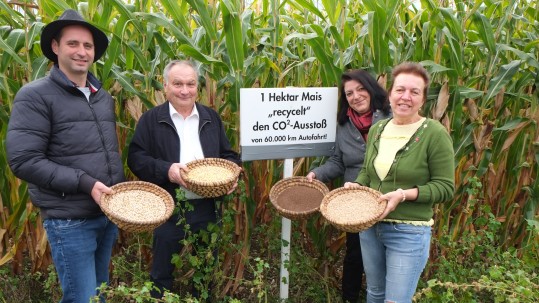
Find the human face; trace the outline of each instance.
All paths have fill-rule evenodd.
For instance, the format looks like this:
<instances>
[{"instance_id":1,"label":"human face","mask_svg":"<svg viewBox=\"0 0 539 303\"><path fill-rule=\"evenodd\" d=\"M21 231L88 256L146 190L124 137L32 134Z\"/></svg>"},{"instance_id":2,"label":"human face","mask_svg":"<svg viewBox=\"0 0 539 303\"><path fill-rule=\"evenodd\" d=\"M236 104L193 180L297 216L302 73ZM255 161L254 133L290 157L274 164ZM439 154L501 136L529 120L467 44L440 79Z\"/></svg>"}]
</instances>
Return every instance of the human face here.
<instances>
[{"instance_id":1,"label":"human face","mask_svg":"<svg viewBox=\"0 0 539 303\"><path fill-rule=\"evenodd\" d=\"M350 80L344 83L344 93L350 107L358 113L363 114L370 111L370 104L371 98L365 87L359 82L355 80Z\"/></svg>"},{"instance_id":2,"label":"human face","mask_svg":"<svg viewBox=\"0 0 539 303\"><path fill-rule=\"evenodd\" d=\"M164 85L166 98L180 114L186 116L190 114L198 96L198 85L196 73L191 66L179 64L174 66L169 70L168 78Z\"/></svg>"},{"instance_id":3,"label":"human face","mask_svg":"<svg viewBox=\"0 0 539 303\"><path fill-rule=\"evenodd\" d=\"M394 81L393 87L389 93L389 99L394 119L397 124L408 124L417 122L422 117L419 115L419 111L424 102L424 95L425 83L422 77L412 74L408 74L402 73L397 75Z\"/></svg>"},{"instance_id":4,"label":"human face","mask_svg":"<svg viewBox=\"0 0 539 303\"><path fill-rule=\"evenodd\" d=\"M86 81L86 76L89 69L94 60L95 52L93 37L91 32L83 26L75 25L63 27L60 41L52 40L52 51L57 55L59 68L71 80L79 84L78 81L82 76Z\"/></svg>"}]
</instances>

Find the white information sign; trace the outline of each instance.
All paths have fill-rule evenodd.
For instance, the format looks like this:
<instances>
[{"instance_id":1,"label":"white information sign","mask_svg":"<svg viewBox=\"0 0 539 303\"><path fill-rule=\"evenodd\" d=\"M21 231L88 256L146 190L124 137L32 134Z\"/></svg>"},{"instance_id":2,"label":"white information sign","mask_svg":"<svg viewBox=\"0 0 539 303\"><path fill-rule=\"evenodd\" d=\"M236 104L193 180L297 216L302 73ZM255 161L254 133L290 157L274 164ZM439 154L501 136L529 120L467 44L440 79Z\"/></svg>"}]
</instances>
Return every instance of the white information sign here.
<instances>
[{"instance_id":1,"label":"white information sign","mask_svg":"<svg viewBox=\"0 0 539 303\"><path fill-rule=\"evenodd\" d=\"M337 108L338 100L338 89L334 87L317 87L301 88L293 87L291 88L246 88L240 90L240 140L242 160L283 159L301 157L330 155L335 141Z\"/></svg>"}]
</instances>

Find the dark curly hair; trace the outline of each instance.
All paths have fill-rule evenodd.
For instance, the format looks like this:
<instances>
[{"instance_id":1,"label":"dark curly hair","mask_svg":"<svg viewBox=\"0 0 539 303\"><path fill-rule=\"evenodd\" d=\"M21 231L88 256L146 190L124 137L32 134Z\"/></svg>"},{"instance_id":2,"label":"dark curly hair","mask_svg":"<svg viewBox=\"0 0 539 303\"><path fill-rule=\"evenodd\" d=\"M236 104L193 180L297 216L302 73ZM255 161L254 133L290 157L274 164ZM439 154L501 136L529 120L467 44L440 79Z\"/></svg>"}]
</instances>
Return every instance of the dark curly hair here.
<instances>
[{"instance_id":1,"label":"dark curly hair","mask_svg":"<svg viewBox=\"0 0 539 303\"><path fill-rule=\"evenodd\" d=\"M381 110L386 116L390 111L390 106L385 89L381 87L373 76L372 76L366 71L359 69L352 69L354 70L349 70L342 74L341 78L341 82L339 90L340 94L339 99L339 107L340 107L337 118L339 124L342 125L348 121L347 113L349 106L344 90L344 86L346 82L354 80L362 84L367 91L370 97L370 107L371 111Z\"/></svg>"}]
</instances>

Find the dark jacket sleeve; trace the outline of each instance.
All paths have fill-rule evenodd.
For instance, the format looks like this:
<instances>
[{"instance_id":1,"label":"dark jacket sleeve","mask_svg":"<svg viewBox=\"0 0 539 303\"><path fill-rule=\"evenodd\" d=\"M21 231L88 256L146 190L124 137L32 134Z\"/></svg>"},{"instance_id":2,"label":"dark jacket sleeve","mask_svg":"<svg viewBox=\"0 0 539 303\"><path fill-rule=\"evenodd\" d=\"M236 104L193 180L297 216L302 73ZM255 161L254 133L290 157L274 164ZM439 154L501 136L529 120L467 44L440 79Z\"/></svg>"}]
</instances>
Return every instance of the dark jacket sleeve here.
<instances>
[{"instance_id":1,"label":"dark jacket sleeve","mask_svg":"<svg viewBox=\"0 0 539 303\"><path fill-rule=\"evenodd\" d=\"M341 135L338 128L336 137L337 139L335 143L334 150L331 156L327 160L324 164L312 170L315 174L316 178L317 179L323 182L327 182L345 174L345 165L343 161L343 153L340 147L339 138Z\"/></svg>"},{"instance_id":2,"label":"dark jacket sleeve","mask_svg":"<svg viewBox=\"0 0 539 303\"><path fill-rule=\"evenodd\" d=\"M219 119L220 129L220 144L219 142L220 148L220 158L223 158L231 161L241 166L242 163L238 153L233 150L232 149L224 128L223 122Z\"/></svg>"},{"instance_id":3,"label":"dark jacket sleeve","mask_svg":"<svg viewBox=\"0 0 539 303\"><path fill-rule=\"evenodd\" d=\"M164 185L170 183L168 176L168 171L170 167L174 162L152 156L151 151L158 145L154 142L155 136L153 127L155 127L152 123L153 117L150 112L146 112L139 120L133 137L129 146L127 162L129 168L139 179L159 185Z\"/></svg>"},{"instance_id":4,"label":"dark jacket sleeve","mask_svg":"<svg viewBox=\"0 0 539 303\"><path fill-rule=\"evenodd\" d=\"M6 150L10 167L15 175L19 178L42 188L67 193L78 193L79 179L85 173L81 170L58 164L50 160L46 155L51 138L51 112L38 92L40 88L38 85L37 89L23 88L15 97L8 126L6 141Z\"/></svg>"},{"instance_id":5,"label":"dark jacket sleeve","mask_svg":"<svg viewBox=\"0 0 539 303\"><path fill-rule=\"evenodd\" d=\"M232 149L224 128L224 124L219 115L215 110L205 106L197 104L197 108L202 115L200 134L200 140L203 151L206 158L221 158L229 160L241 166L241 160L237 152Z\"/></svg>"}]
</instances>

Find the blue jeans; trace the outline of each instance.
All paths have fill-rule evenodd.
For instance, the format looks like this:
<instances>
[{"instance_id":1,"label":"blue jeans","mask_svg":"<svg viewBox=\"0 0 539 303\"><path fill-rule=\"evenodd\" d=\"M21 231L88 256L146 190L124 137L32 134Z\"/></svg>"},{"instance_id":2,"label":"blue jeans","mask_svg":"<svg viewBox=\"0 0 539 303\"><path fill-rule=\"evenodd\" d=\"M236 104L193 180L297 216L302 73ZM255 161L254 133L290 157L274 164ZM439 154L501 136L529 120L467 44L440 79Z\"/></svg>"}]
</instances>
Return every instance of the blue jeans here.
<instances>
[{"instance_id":1,"label":"blue jeans","mask_svg":"<svg viewBox=\"0 0 539 303\"><path fill-rule=\"evenodd\" d=\"M363 261L367 284L367 303L373 303L394 302L398 303L411 302L416 289L419 278L428 260L431 236L431 226L417 226L409 224L380 222L360 233L360 238Z\"/></svg>"},{"instance_id":2,"label":"blue jeans","mask_svg":"<svg viewBox=\"0 0 539 303\"><path fill-rule=\"evenodd\" d=\"M53 259L63 292L61 303L74 302L88 303L90 299L97 294L96 288L109 281L109 264L111 257L112 249L118 234L117 226L110 221L105 215L94 218L80 219L45 219L43 225L47 233Z\"/></svg>"}]
</instances>

